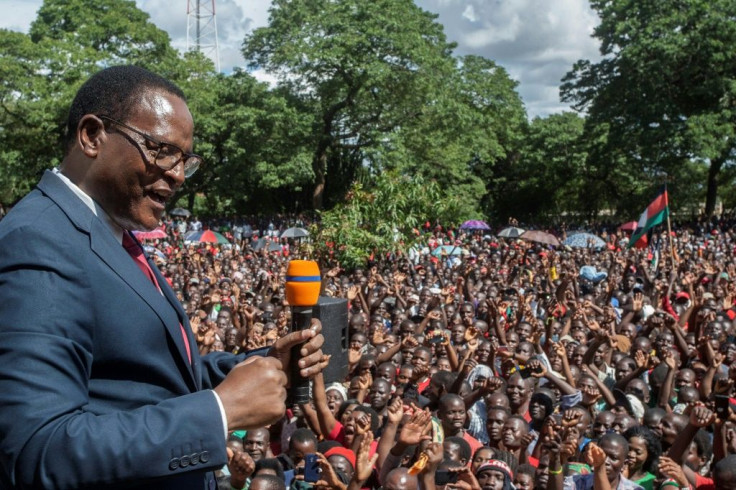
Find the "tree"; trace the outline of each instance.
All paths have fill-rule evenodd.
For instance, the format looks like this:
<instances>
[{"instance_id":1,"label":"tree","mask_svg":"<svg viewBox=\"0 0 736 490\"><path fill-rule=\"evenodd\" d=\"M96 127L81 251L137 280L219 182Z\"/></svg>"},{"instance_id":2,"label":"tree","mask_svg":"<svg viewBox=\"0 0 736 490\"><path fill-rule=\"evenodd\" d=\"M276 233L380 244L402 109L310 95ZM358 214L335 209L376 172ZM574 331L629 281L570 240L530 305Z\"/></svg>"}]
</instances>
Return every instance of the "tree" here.
<instances>
[{"instance_id":1,"label":"tree","mask_svg":"<svg viewBox=\"0 0 736 490\"><path fill-rule=\"evenodd\" d=\"M453 70L452 45L446 42L442 27L436 20L436 16L422 10L412 2L401 0L275 0L271 8L269 25L255 30L244 42L243 53L253 66L259 66L279 76L281 85L301 100L303 108L311 108L313 116L310 141L312 170L314 175L313 205L316 210L323 206L329 185L330 164L339 163L348 175L341 180L349 182L373 150L389 142L391 133L412 121L427 106L426 94L428 87L443 80Z\"/></svg>"},{"instance_id":2,"label":"tree","mask_svg":"<svg viewBox=\"0 0 736 490\"><path fill-rule=\"evenodd\" d=\"M523 140L516 164L507 171L502 185L494 189L494 199L497 215L501 218L512 216L517 218L539 220L545 217L555 218L564 212L574 212L580 209L591 179L585 165L587 153L582 139L584 123L584 119L571 112L534 118L525 130Z\"/></svg>"},{"instance_id":3,"label":"tree","mask_svg":"<svg viewBox=\"0 0 736 490\"><path fill-rule=\"evenodd\" d=\"M229 76L210 73L191 78L182 85L195 121L195 149L207 162L185 185L187 205L191 210L197 192L204 195L212 213L234 212L253 212L296 211L313 178L309 157L304 140L309 135L311 117L292 105L279 91L271 91L266 83L259 82L247 72L237 70Z\"/></svg>"},{"instance_id":4,"label":"tree","mask_svg":"<svg viewBox=\"0 0 736 490\"><path fill-rule=\"evenodd\" d=\"M155 68L158 73L173 77L186 71L177 61L176 51L171 48L167 34L148 21L148 15L137 8L132 0L45 0L28 35L0 29L0 157L4 163L0 172L0 199L4 203L11 203L23 196L38 179L42 171L59 163L64 150L61 145L65 132L65 125L69 105L81 83L102 67L127 62Z\"/></svg>"},{"instance_id":5,"label":"tree","mask_svg":"<svg viewBox=\"0 0 736 490\"><path fill-rule=\"evenodd\" d=\"M393 141L395 148L402 150L393 152L394 158L408 174L417 174L436 181L446 194L462 196L463 215L476 216L489 189L487 184L494 181L496 164L510 158L521 139L526 122L526 114L521 99L516 91L517 83L510 78L506 70L490 60L476 56L466 56L457 59L455 69L440 83L432 86L424 108L411 123L400 127Z\"/></svg>"},{"instance_id":6,"label":"tree","mask_svg":"<svg viewBox=\"0 0 736 490\"><path fill-rule=\"evenodd\" d=\"M352 268L365 265L371 256L406 252L420 237L419 231L425 222L440 222L446 225L458 224L460 217L460 200L456 197L446 197L437 183L418 176L414 177L405 176L394 171L378 174L370 187L357 183L353 185L344 202L327 211L321 212L321 225L313 230L316 252L324 263L336 261L343 267Z\"/></svg>"},{"instance_id":7,"label":"tree","mask_svg":"<svg viewBox=\"0 0 736 490\"><path fill-rule=\"evenodd\" d=\"M719 173L724 166L733 162L736 144L736 4L730 0L645 0L634 2L627 0L594 0L590 3L602 20L593 35L601 40L601 62L578 61L563 81L561 92L564 101L573 102L578 109L588 109L592 129L605 124L606 146L623 157L632 172L652 179L659 173L678 174L692 162L702 162L708 165L706 212L711 215L715 207Z\"/></svg>"}]
</instances>

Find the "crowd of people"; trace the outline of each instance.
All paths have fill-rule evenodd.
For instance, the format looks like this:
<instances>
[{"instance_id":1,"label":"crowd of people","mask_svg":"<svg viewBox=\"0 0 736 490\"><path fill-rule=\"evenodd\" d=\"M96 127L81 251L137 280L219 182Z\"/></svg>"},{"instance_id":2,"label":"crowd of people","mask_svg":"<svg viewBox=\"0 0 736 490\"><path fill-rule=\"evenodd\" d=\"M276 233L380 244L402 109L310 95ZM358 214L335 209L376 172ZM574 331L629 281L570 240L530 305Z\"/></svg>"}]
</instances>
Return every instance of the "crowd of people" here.
<instances>
[{"instance_id":1,"label":"crowd of people","mask_svg":"<svg viewBox=\"0 0 736 490\"><path fill-rule=\"evenodd\" d=\"M224 488L321 488L604 489L736 488L736 400L734 394L736 343L733 320L736 315L736 238L728 219L679 226L672 235L662 232L651 239L658 249L627 249L625 232L601 233L608 246L599 249L556 247L481 233L432 228L421 244L410 251L376 258L364 268L346 271L337 264L322 264L323 294L347 299L350 331L349 370L344 379L324 381L322 373L312 381L312 403L292 408L277 425L229 434L229 449L235 456L219 477ZM166 252L159 265L186 308L201 354L222 350L236 353L270 345L289 331L290 311L283 290L288 259L298 257L300 248L252 250L258 233L231 246L183 242L172 234L178 223L169 221L170 239L153 244ZM431 253L447 243L464 249L463 254Z\"/></svg>"}]
</instances>

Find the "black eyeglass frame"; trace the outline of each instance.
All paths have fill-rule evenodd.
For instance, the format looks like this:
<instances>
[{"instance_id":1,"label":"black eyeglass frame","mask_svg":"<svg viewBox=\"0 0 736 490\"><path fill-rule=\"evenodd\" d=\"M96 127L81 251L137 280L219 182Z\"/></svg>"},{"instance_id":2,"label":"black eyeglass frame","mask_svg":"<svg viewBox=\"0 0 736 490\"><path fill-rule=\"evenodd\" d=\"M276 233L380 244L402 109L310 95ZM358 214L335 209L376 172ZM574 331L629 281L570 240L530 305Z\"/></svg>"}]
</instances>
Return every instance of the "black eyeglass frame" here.
<instances>
[{"instance_id":1,"label":"black eyeglass frame","mask_svg":"<svg viewBox=\"0 0 736 490\"><path fill-rule=\"evenodd\" d=\"M202 157L196 154L186 152L176 145L167 142L161 141L137 129L106 115L95 115L99 118L129 130L144 138L146 141L151 142L156 145L156 148L144 148L141 143L132 138L124 132L119 133L136 145L144 156L150 155L150 152L155 151L152 163L145 158L147 164L152 164L164 171L168 171L176 167L180 162L184 161L184 172L185 178L191 177L198 169L202 163ZM178 157L172 164L162 164L159 160L161 150L166 147L173 148L177 153Z\"/></svg>"}]
</instances>

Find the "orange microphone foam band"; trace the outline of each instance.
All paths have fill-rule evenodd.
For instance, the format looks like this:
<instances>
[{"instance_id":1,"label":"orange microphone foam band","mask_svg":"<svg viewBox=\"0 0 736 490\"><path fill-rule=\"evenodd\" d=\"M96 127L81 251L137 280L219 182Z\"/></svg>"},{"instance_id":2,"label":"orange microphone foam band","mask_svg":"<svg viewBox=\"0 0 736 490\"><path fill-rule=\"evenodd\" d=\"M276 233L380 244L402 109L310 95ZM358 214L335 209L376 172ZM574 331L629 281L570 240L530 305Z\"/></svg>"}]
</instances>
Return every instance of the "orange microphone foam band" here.
<instances>
[{"instance_id":1,"label":"orange microphone foam band","mask_svg":"<svg viewBox=\"0 0 736 490\"><path fill-rule=\"evenodd\" d=\"M288 303L292 306L312 306L317 304L321 287L321 280L319 268L315 261L297 260L293 260L289 262L286 277L286 295Z\"/></svg>"}]
</instances>

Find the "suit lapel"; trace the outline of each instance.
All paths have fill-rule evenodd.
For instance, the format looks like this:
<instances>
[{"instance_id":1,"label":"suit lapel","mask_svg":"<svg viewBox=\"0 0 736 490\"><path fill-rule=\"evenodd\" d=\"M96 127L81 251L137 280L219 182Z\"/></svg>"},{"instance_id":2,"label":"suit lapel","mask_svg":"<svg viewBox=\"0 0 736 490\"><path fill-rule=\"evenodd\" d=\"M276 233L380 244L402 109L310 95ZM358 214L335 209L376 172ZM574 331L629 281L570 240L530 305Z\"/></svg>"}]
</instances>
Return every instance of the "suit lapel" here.
<instances>
[{"instance_id":1,"label":"suit lapel","mask_svg":"<svg viewBox=\"0 0 736 490\"><path fill-rule=\"evenodd\" d=\"M168 303L174 310L188 340L191 351L191 362L190 367L197 385L197 389L201 389L201 378L200 374L201 362L200 358L195 351L197 348L197 343L193 333L187 316L173 290L169 285L167 280L161 273L158 268L148 255L144 251L145 256ZM184 356L186 356L186 347L182 344L184 351ZM178 338L181 339L181 328L180 331Z\"/></svg>"},{"instance_id":2,"label":"suit lapel","mask_svg":"<svg viewBox=\"0 0 736 490\"><path fill-rule=\"evenodd\" d=\"M163 296L141 271L136 264L102 221L57 177L50 172L46 172L37 187L58 204L77 228L89 235L91 250L143 300L160 319L177 350L181 362L183 362L189 375L188 381L193 388L199 388L192 368L195 362L198 370L199 357L192 350L192 363L189 362L181 332L180 324L186 326L185 331L188 336L191 350L196 348L196 340L193 339L182 309L170 288L155 266L149 261L164 294Z\"/></svg>"}]
</instances>

